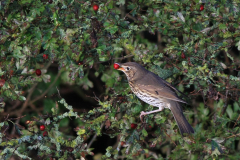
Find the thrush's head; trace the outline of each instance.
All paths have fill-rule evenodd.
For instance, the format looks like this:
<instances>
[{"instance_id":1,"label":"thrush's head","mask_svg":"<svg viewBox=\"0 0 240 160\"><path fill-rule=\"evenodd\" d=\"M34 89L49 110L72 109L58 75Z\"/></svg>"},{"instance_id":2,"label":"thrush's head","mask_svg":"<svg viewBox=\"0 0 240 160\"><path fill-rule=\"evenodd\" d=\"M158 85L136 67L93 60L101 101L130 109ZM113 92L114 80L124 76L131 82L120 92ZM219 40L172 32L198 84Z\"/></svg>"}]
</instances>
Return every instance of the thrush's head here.
<instances>
[{"instance_id":1,"label":"thrush's head","mask_svg":"<svg viewBox=\"0 0 240 160\"><path fill-rule=\"evenodd\" d=\"M143 78L143 76L147 74L148 71L143 67L137 63L133 62L129 62L125 63L114 63L119 65L118 71L119 70L123 71L126 75L129 82L130 81L137 80Z\"/></svg>"}]
</instances>

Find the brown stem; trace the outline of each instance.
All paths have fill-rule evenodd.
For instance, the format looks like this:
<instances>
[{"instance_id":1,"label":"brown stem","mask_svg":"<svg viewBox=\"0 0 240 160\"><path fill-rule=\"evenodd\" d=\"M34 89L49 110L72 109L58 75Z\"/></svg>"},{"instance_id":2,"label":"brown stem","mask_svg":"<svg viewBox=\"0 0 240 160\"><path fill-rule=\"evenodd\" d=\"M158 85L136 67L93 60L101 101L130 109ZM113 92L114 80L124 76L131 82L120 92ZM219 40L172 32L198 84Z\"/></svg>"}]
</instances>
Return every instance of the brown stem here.
<instances>
[{"instance_id":1,"label":"brown stem","mask_svg":"<svg viewBox=\"0 0 240 160\"><path fill-rule=\"evenodd\" d=\"M44 97L53 86L56 82L60 76L61 74L61 72L59 71L52 84L49 86L47 90L46 89L44 93L42 93L42 94L31 101L29 103L31 104L39 100Z\"/></svg>"},{"instance_id":2,"label":"brown stem","mask_svg":"<svg viewBox=\"0 0 240 160\"><path fill-rule=\"evenodd\" d=\"M89 149L94 141L97 137L97 132L93 137L89 143L87 147L87 149ZM102 123L100 129L101 127L101 131L105 123Z\"/></svg>"},{"instance_id":3,"label":"brown stem","mask_svg":"<svg viewBox=\"0 0 240 160\"><path fill-rule=\"evenodd\" d=\"M225 138L228 139L234 137L236 137L240 135L240 133L238 133L238 134L227 137Z\"/></svg>"},{"instance_id":4,"label":"brown stem","mask_svg":"<svg viewBox=\"0 0 240 160\"><path fill-rule=\"evenodd\" d=\"M170 138L171 142L175 144L176 147L177 145L176 144L166 132L163 128L164 133Z\"/></svg>"},{"instance_id":5,"label":"brown stem","mask_svg":"<svg viewBox=\"0 0 240 160\"><path fill-rule=\"evenodd\" d=\"M240 120L240 114L236 121L233 127L234 128L239 120Z\"/></svg>"},{"instance_id":6,"label":"brown stem","mask_svg":"<svg viewBox=\"0 0 240 160\"><path fill-rule=\"evenodd\" d=\"M228 90L226 90L225 104L224 105L222 109L221 116L224 114L227 108L228 104L227 100Z\"/></svg>"}]
</instances>

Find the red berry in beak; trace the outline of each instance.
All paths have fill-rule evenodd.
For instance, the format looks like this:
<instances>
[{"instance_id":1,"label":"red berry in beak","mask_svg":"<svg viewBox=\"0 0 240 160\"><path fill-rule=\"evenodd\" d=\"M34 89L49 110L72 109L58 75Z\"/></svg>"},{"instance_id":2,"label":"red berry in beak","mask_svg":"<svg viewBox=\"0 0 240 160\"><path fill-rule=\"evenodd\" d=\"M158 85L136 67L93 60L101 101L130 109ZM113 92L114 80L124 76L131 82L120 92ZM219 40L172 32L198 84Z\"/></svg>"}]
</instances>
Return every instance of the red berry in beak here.
<instances>
[{"instance_id":1,"label":"red berry in beak","mask_svg":"<svg viewBox=\"0 0 240 160\"><path fill-rule=\"evenodd\" d=\"M119 64L115 63L113 67L116 69L119 69L120 68Z\"/></svg>"}]
</instances>

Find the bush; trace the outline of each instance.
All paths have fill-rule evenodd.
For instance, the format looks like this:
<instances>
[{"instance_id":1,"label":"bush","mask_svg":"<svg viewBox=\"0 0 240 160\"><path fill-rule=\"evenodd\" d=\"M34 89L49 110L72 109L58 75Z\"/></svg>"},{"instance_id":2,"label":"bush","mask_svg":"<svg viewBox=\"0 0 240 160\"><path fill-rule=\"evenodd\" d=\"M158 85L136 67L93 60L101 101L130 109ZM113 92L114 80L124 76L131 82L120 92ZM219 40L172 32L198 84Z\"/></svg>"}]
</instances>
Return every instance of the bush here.
<instances>
[{"instance_id":1,"label":"bush","mask_svg":"<svg viewBox=\"0 0 240 160\"><path fill-rule=\"evenodd\" d=\"M116 1L46 0L21 0L17 1L3 0L0 4L0 46L1 50L0 75L1 132L0 137L0 159L8 159L12 157L26 159L70 159L83 158L88 155L88 159L99 157L91 147L94 140L104 134L112 138L117 137L114 145L107 147L100 159L206 159L210 158L229 159L236 159L239 155L239 87L240 83L239 72L240 31L239 24L240 19L239 2L230 0L216 1L161 1L134 0L128 1L120 0ZM133 61L137 62L177 87L181 91L189 96L187 109L185 115L194 128L196 134L182 137L174 120L169 110L149 115L144 117L144 122L140 121L139 117L141 110L155 110L152 106L141 102L131 91L124 75L112 67L113 62L126 62ZM64 87L66 92L75 92L95 107L87 109L83 102L79 110L76 106L80 100L76 98L70 102L60 96L64 93ZM73 108L70 103L75 104Z\"/></svg>"}]
</instances>

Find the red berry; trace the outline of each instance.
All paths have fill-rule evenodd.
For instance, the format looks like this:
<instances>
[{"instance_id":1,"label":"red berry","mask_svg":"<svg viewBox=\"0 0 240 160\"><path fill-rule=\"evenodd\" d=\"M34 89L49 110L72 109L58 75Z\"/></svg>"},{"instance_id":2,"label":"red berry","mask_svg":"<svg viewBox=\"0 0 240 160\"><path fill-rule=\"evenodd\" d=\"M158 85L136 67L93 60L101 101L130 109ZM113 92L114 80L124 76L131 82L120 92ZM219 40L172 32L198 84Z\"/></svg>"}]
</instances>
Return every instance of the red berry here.
<instances>
[{"instance_id":1,"label":"red berry","mask_svg":"<svg viewBox=\"0 0 240 160\"><path fill-rule=\"evenodd\" d=\"M121 141L121 146L125 145L125 142L123 141Z\"/></svg>"},{"instance_id":2,"label":"red berry","mask_svg":"<svg viewBox=\"0 0 240 160\"><path fill-rule=\"evenodd\" d=\"M24 123L29 124L31 122L28 120Z\"/></svg>"},{"instance_id":3,"label":"red berry","mask_svg":"<svg viewBox=\"0 0 240 160\"><path fill-rule=\"evenodd\" d=\"M131 126L132 130L133 129L137 128L137 124L132 123Z\"/></svg>"},{"instance_id":4,"label":"red berry","mask_svg":"<svg viewBox=\"0 0 240 160\"><path fill-rule=\"evenodd\" d=\"M96 12L99 8L99 6L95 4L94 6L93 4L93 8Z\"/></svg>"},{"instance_id":5,"label":"red berry","mask_svg":"<svg viewBox=\"0 0 240 160\"><path fill-rule=\"evenodd\" d=\"M204 10L204 5L201 5L200 7L200 11Z\"/></svg>"},{"instance_id":6,"label":"red berry","mask_svg":"<svg viewBox=\"0 0 240 160\"><path fill-rule=\"evenodd\" d=\"M79 65L83 65L83 61L79 61L78 64Z\"/></svg>"},{"instance_id":7,"label":"red berry","mask_svg":"<svg viewBox=\"0 0 240 160\"><path fill-rule=\"evenodd\" d=\"M187 58L186 57L184 53L182 51L181 58L183 59Z\"/></svg>"},{"instance_id":8,"label":"red berry","mask_svg":"<svg viewBox=\"0 0 240 160\"><path fill-rule=\"evenodd\" d=\"M36 75L39 76L41 75L41 70L40 69L36 69Z\"/></svg>"},{"instance_id":9,"label":"red berry","mask_svg":"<svg viewBox=\"0 0 240 160\"><path fill-rule=\"evenodd\" d=\"M71 147L69 147L68 150L69 152L73 152L71 151L75 150Z\"/></svg>"},{"instance_id":10,"label":"red berry","mask_svg":"<svg viewBox=\"0 0 240 160\"><path fill-rule=\"evenodd\" d=\"M44 60L48 59L48 55L47 54L43 54L43 59L46 59Z\"/></svg>"},{"instance_id":11,"label":"red berry","mask_svg":"<svg viewBox=\"0 0 240 160\"><path fill-rule=\"evenodd\" d=\"M40 130L43 131L45 130L45 126L44 125L40 125Z\"/></svg>"},{"instance_id":12,"label":"red berry","mask_svg":"<svg viewBox=\"0 0 240 160\"><path fill-rule=\"evenodd\" d=\"M14 73L14 71L12 70L10 70L10 75L11 77Z\"/></svg>"},{"instance_id":13,"label":"red berry","mask_svg":"<svg viewBox=\"0 0 240 160\"><path fill-rule=\"evenodd\" d=\"M46 136L48 136L48 132L46 131L44 131L43 134L44 138Z\"/></svg>"},{"instance_id":14,"label":"red berry","mask_svg":"<svg viewBox=\"0 0 240 160\"><path fill-rule=\"evenodd\" d=\"M119 67L119 64L116 63L115 62L113 67L116 69L119 69L120 65Z\"/></svg>"},{"instance_id":15,"label":"red berry","mask_svg":"<svg viewBox=\"0 0 240 160\"><path fill-rule=\"evenodd\" d=\"M0 87L3 87L4 83L5 85L5 80L3 79L1 79L0 82Z\"/></svg>"}]
</instances>

